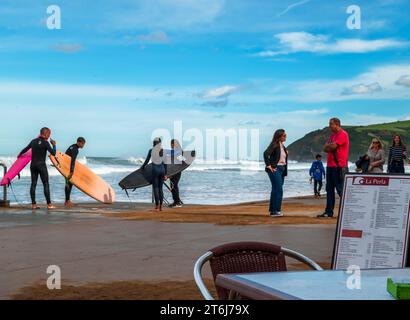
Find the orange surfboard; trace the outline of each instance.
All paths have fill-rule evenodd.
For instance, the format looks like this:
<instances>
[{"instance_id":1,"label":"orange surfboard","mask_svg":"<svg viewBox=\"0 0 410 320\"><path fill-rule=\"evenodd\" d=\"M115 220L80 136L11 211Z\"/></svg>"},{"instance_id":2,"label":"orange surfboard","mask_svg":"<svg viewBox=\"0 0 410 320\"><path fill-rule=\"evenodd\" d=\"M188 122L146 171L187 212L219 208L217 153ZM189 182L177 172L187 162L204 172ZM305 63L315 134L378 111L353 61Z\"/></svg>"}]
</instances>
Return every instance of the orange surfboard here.
<instances>
[{"instance_id":1,"label":"orange surfboard","mask_svg":"<svg viewBox=\"0 0 410 320\"><path fill-rule=\"evenodd\" d=\"M111 186L87 167L77 161L76 161L74 173L70 181L71 185L72 184L80 190L94 199L103 203L110 204L115 203L115 192ZM71 162L71 157L57 150L55 157L50 154L50 159L55 167L65 178L69 175Z\"/></svg>"}]
</instances>

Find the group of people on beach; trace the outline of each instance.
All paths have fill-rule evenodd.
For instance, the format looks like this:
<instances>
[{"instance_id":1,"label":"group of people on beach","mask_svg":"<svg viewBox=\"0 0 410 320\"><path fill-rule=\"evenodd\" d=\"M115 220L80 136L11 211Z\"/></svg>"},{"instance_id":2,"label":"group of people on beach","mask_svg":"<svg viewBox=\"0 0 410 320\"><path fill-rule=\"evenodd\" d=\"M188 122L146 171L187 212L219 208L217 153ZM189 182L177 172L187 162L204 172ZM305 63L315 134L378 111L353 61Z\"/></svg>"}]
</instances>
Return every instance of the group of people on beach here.
<instances>
[{"instance_id":1,"label":"group of people on beach","mask_svg":"<svg viewBox=\"0 0 410 320\"><path fill-rule=\"evenodd\" d=\"M51 134L51 130L44 126L40 131L39 136L31 141L19 154L18 157L19 157L30 150L32 154L30 167L31 179L30 193L32 204L32 209L35 210L41 208L37 205L36 198L36 188L39 176L43 184L44 192L48 209L52 209L56 208L52 205L50 193L48 169L47 170L46 160L47 152L54 156L56 155L56 142L50 138ZM79 137L76 143L71 145L66 151L66 154L71 157L70 172L66 179L65 190L65 206L72 206L73 204L70 199L73 186L70 181L74 173L76 159L80 150L84 147L86 142L83 137Z\"/></svg>"},{"instance_id":2,"label":"group of people on beach","mask_svg":"<svg viewBox=\"0 0 410 320\"><path fill-rule=\"evenodd\" d=\"M344 179L345 174L349 172L349 159L350 141L348 133L342 128L340 119L336 118L332 118L329 122L330 135L323 148L323 152L327 154L327 158L326 171L322 159L322 154L317 154L313 163L309 171L311 182L314 182L314 194L316 198L320 198L323 185L323 179L326 179L326 190L327 196L325 212L317 216L319 218L333 218L336 200L336 191L340 198L342 195ZM273 217L282 217L283 185L288 172L288 163L289 153L284 144L287 138L285 130L280 129L275 132L272 141L264 153L264 160L266 167L265 171L267 172L272 187L269 206L269 214ZM380 174L384 172L384 165L386 164L385 155L382 142L379 138L375 137L366 153L356 162L357 172L373 174ZM405 174L405 162L408 158L407 149L400 135L394 135L392 146L390 146L387 165L387 173L394 174Z\"/></svg>"},{"instance_id":3,"label":"group of people on beach","mask_svg":"<svg viewBox=\"0 0 410 320\"><path fill-rule=\"evenodd\" d=\"M19 153L18 157L31 150L31 162L30 167L31 179L30 194L33 210L39 209L36 200L36 189L39 176L43 185L44 193L48 209L54 209L55 207L51 201L48 170L46 163L47 153L56 156L56 142L51 138L51 130L43 126L38 137L34 139ZM152 179L153 193L156 211L161 211L163 206L164 198L163 187L164 181L168 180L167 171L167 164L163 161L152 161ZM74 205L70 199L73 185L70 181L74 173L76 160L80 149L84 148L86 141L84 137L78 137L76 143L72 144L65 152L71 159L69 175L66 177L65 190L65 206L70 207ZM170 177L171 185L170 189L173 197L173 202L169 207L182 207L183 203L180 198L178 185L181 178L181 172ZM148 154L142 166L143 170L155 155L159 153L162 158L164 151L162 148L160 138L155 138L153 142L153 148L149 150ZM171 139L171 150L167 151L170 158L173 164L175 158L183 154L180 143L175 139ZM158 148L158 153L153 153L154 148Z\"/></svg>"},{"instance_id":4,"label":"group of people on beach","mask_svg":"<svg viewBox=\"0 0 410 320\"><path fill-rule=\"evenodd\" d=\"M163 211L164 193L163 191L164 181L168 180L167 171L167 163L164 156L170 157L170 163L175 163L176 158L183 155L182 147L177 139L171 139L171 149L167 155L162 146L161 138L158 137L153 140L153 148L149 150L146 159L142 166L143 170L153 158L157 155L158 157L157 161L152 161L152 186L155 205L154 211ZM179 182L181 178L182 172L180 172L169 178L171 183L170 189L173 197L173 203L168 206L172 208L178 208L183 206L183 203L180 198L179 191Z\"/></svg>"},{"instance_id":5,"label":"group of people on beach","mask_svg":"<svg viewBox=\"0 0 410 320\"><path fill-rule=\"evenodd\" d=\"M340 119L332 118L329 122L330 135L323 148L323 152L327 154L326 171L324 167L321 154L317 154L309 172L311 179L314 184L314 191L315 197L320 198L324 179L326 179L326 188L327 198L325 212L317 216L321 218L330 218L334 216L334 212L336 200L336 192L341 198L344 179L344 175L349 172L349 159L350 141L348 133L342 128ZM282 217L283 186L288 172L289 152L285 145L287 135L285 130L279 129L274 134L273 139L263 154L263 158L266 166L265 170L271 183L271 192L269 206L269 214L273 217ZM19 157L31 149L32 157L30 168L31 176L30 193L33 211L39 208L36 201L36 188L39 176L42 182L48 210L54 208L51 202L48 171L46 164L47 152L55 156L56 152L56 142L50 138L51 132L50 128L45 127L40 130L40 135L34 139L20 152ZM357 171L363 173L378 174L383 173L386 159L382 141L375 136L368 150L356 163ZM400 135L395 135L391 146L389 150L387 172L393 174L405 174L405 162L408 158L407 149ZM152 179L153 195L156 211L162 211L164 199L163 184L168 179L166 161L160 161L152 161ZM79 137L76 142L65 151L71 158L70 172L66 179L65 190L65 206L69 207L73 205L70 199L73 186L70 181L74 173L76 159L80 149L84 148L86 142L83 137ZM171 150L163 151L161 138L155 138L142 167L143 170L155 155L159 155L160 159L164 158L164 152L168 152L167 156L173 159L184 154L180 144L176 139L171 139ZM169 207L181 207L183 204L180 198L178 185L181 178L181 172L170 177L173 202Z\"/></svg>"}]
</instances>

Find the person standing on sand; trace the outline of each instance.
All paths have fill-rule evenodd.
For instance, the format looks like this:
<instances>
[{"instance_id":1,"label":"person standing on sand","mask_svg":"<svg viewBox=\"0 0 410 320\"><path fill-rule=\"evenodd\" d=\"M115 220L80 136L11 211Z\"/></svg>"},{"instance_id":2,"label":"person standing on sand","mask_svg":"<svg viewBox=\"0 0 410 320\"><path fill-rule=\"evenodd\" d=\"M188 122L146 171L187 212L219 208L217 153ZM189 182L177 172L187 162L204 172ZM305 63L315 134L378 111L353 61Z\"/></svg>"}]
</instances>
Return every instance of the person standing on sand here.
<instances>
[{"instance_id":1,"label":"person standing on sand","mask_svg":"<svg viewBox=\"0 0 410 320\"><path fill-rule=\"evenodd\" d=\"M326 178L326 175L324 167L322 160L322 155L317 153L316 157L316 161L313 162L310 171L310 175L314 182L314 191L315 197L320 198L321 196L321 192L323 185L323 178Z\"/></svg>"},{"instance_id":2,"label":"person standing on sand","mask_svg":"<svg viewBox=\"0 0 410 320\"><path fill-rule=\"evenodd\" d=\"M383 149L382 143L378 138L374 138L371 145L368 150L367 155L369 159L370 165L369 163L369 168L367 172L373 174L383 173L384 170L383 167L385 163L385 153Z\"/></svg>"},{"instance_id":3,"label":"person standing on sand","mask_svg":"<svg viewBox=\"0 0 410 320\"><path fill-rule=\"evenodd\" d=\"M71 158L70 171L69 175L66 179L65 190L65 206L68 207L74 206L70 199L72 189L73 185L70 182L71 179L74 173L76 159L78 155L79 151L79 149L82 149L85 145L86 141L83 137L79 137L77 140L76 144L71 145L66 151L66 155L70 156Z\"/></svg>"},{"instance_id":4,"label":"person standing on sand","mask_svg":"<svg viewBox=\"0 0 410 320\"><path fill-rule=\"evenodd\" d=\"M407 148L404 144L402 140L400 135L395 135L393 138L393 142L391 147L390 148L389 152L388 167L388 173L399 174L405 174L404 160L407 159Z\"/></svg>"},{"instance_id":5,"label":"person standing on sand","mask_svg":"<svg viewBox=\"0 0 410 320\"><path fill-rule=\"evenodd\" d=\"M331 134L324 147L324 152L328 153L327 158L326 182L327 202L325 213L317 216L320 218L332 218L334 215L334 211L336 199L335 194L335 189L340 197L342 196L344 179L344 175L348 172L348 162L350 142L348 133L342 129L340 119L336 118L332 118L329 122L329 126Z\"/></svg>"},{"instance_id":6,"label":"person standing on sand","mask_svg":"<svg viewBox=\"0 0 410 320\"><path fill-rule=\"evenodd\" d=\"M51 131L48 127L43 127L40 131L39 137L33 140L20 152L19 156L25 153L31 149L32 151L32 158L30 167L31 177L31 181L30 194L32 202L32 209L35 210L40 208L36 202L36 188L39 175L40 176L44 189L44 193L47 203L47 209L55 209L51 202L50 192L49 187L49 177L47 168L46 163L46 159L47 151L55 157L56 151L56 142L50 138ZM51 147L48 141L49 137L51 144L54 147Z\"/></svg>"},{"instance_id":7,"label":"person standing on sand","mask_svg":"<svg viewBox=\"0 0 410 320\"><path fill-rule=\"evenodd\" d=\"M182 174L182 172L180 172L175 175L171 177L170 176L171 187L171 191L173 199L173 203L169 206L172 208L176 208L175 207L179 208L183 206L183 203L180 198L179 189L179 182L181 178ZM175 159L176 160L178 161L178 157L182 156L183 155L183 151L181 146L178 140L176 139L172 139L171 142L171 150L170 154L171 158L171 163L176 163Z\"/></svg>"},{"instance_id":8,"label":"person standing on sand","mask_svg":"<svg viewBox=\"0 0 410 320\"><path fill-rule=\"evenodd\" d=\"M272 187L270 199L269 212L271 217L282 217L283 215L281 211L283 196L283 190L284 180L288 172L288 152L284 144L287 137L285 130L279 128L275 133L272 141L263 154L266 167L265 170L269 177Z\"/></svg>"},{"instance_id":9,"label":"person standing on sand","mask_svg":"<svg viewBox=\"0 0 410 320\"><path fill-rule=\"evenodd\" d=\"M155 138L153 142L153 148L149 150L148 154L142 167L143 170L152 158L152 184L155 202L155 211L162 211L163 202L164 198L163 191L163 186L164 180L168 180L167 173L167 167L165 163L163 158L164 154L164 150L162 149L161 140L160 138Z\"/></svg>"}]
</instances>

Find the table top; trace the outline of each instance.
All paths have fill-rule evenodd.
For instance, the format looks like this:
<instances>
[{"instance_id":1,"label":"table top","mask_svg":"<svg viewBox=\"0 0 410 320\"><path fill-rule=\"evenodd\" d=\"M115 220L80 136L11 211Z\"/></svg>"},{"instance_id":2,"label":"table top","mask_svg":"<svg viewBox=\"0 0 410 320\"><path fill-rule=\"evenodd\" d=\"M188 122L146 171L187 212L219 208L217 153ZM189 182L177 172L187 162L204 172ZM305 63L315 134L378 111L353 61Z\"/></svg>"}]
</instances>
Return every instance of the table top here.
<instances>
[{"instance_id":1,"label":"table top","mask_svg":"<svg viewBox=\"0 0 410 320\"><path fill-rule=\"evenodd\" d=\"M286 300L390 300L394 299L387 291L387 278L403 278L410 279L410 268L405 269L394 269L360 270L360 281L361 289L349 289L347 284L349 280L352 282L352 275L344 271L335 271L331 270L321 271L282 272L247 274L238 274L218 275L216 282L217 286L234 291L242 295L255 300L273 300L277 299Z\"/></svg>"}]
</instances>

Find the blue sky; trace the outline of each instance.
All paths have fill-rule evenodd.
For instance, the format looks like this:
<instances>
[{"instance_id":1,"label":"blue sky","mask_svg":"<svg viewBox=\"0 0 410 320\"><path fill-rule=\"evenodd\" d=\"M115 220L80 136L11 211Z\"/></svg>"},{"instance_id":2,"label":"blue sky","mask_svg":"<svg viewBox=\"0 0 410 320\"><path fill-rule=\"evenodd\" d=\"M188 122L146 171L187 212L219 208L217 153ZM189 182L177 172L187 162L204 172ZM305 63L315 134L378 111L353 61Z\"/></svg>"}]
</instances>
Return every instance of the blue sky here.
<instances>
[{"instance_id":1,"label":"blue sky","mask_svg":"<svg viewBox=\"0 0 410 320\"><path fill-rule=\"evenodd\" d=\"M63 150L79 135L85 136L89 143L83 153L98 156L142 156L150 145L151 133L158 128L173 128L173 121L182 121L184 129L235 128L258 128L261 132L261 146L266 145L276 128L283 127L288 131L289 143L315 129L325 127L329 117L340 116L345 124L366 124L409 119L410 70L408 2L399 0L347 1L292 0L288 1L248 0L145 0L55 1L1 0L0 7L0 107L2 115L3 134L0 138L0 154L16 154L44 124L52 128L54 137ZM347 7L353 3L360 6L362 18L360 31L347 29ZM47 29L47 7L52 4L60 5L62 30Z\"/></svg>"}]
</instances>

